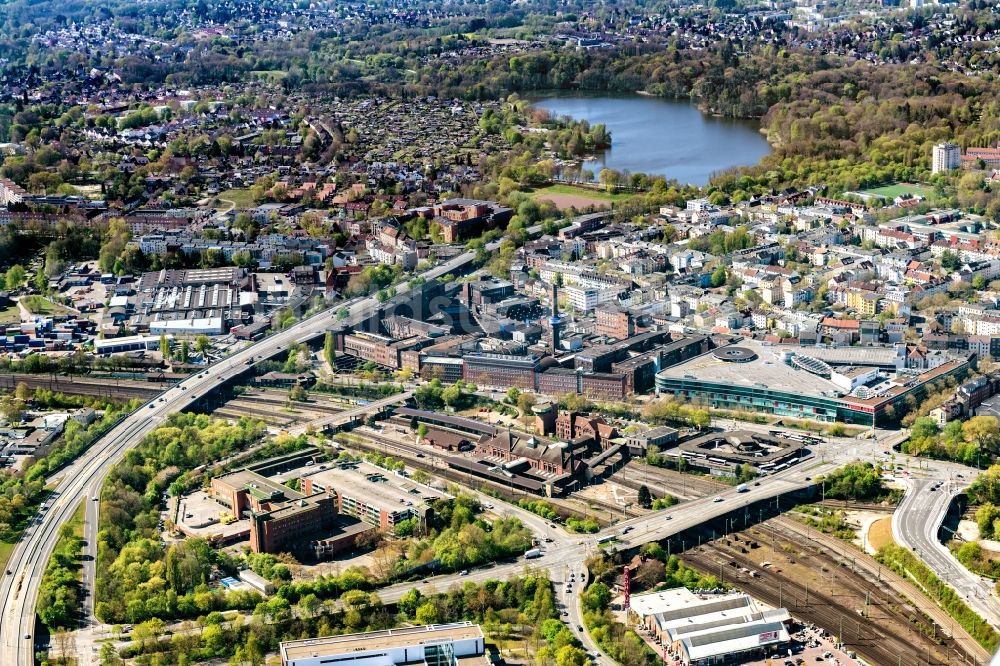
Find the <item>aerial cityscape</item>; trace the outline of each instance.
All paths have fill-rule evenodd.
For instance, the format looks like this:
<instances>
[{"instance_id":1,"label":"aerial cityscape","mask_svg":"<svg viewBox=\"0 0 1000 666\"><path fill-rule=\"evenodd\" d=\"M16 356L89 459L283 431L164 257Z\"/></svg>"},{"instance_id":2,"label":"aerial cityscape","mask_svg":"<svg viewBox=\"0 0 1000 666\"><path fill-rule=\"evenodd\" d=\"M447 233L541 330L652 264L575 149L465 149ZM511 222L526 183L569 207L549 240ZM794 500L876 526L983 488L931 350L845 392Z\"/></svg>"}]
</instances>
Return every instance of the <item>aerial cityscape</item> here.
<instances>
[{"instance_id":1,"label":"aerial cityscape","mask_svg":"<svg viewBox=\"0 0 1000 666\"><path fill-rule=\"evenodd\" d=\"M944 666L1000 664L1000 350L1000 6L975 0L339 0L6 0L0 3L0 666L813 666Z\"/></svg>"}]
</instances>

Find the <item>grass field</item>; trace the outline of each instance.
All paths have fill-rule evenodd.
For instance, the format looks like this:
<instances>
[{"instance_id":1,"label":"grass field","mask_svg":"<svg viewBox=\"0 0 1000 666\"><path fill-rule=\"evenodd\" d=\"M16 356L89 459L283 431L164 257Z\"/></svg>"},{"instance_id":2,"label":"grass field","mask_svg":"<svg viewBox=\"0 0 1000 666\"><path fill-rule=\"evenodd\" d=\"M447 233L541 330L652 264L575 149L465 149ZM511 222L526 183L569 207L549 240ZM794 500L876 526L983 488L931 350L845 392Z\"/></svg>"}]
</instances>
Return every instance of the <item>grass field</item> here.
<instances>
[{"instance_id":1,"label":"grass field","mask_svg":"<svg viewBox=\"0 0 1000 666\"><path fill-rule=\"evenodd\" d=\"M255 78L271 81L281 81L287 76L287 72L280 70L253 70L249 74Z\"/></svg>"},{"instance_id":2,"label":"grass field","mask_svg":"<svg viewBox=\"0 0 1000 666\"><path fill-rule=\"evenodd\" d=\"M2 541L0 541L0 572L5 571L7 563L13 551L15 544Z\"/></svg>"},{"instance_id":3,"label":"grass field","mask_svg":"<svg viewBox=\"0 0 1000 666\"><path fill-rule=\"evenodd\" d=\"M70 520L66 523L72 528L74 534L83 539L84 533L84 523L86 503L85 501L81 501Z\"/></svg>"},{"instance_id":4,"label":"grass field","mask_svg":"<svg viewBox=\"0 0 1000 666\"><path fill-rule=\"evenodd\" d=\"M534 194L558 194L575 195L602 201L620 201L628 199L636 195L628 193L609 193L605 191L561 183L557 183L545 187L534 190Z\"/></svg>"},{"instance_id":5,"label":"grass field","mask_svg":"<svg viewBox=\"0 0 1000 666\"><path fill-rule=\"evenodd\" d=\"M231 189L222 192L215 197L223 202L228 201L232 201L237 209L247 209L252 208L256 205L251 196L249 189Z\"/></svg>"},{"instance_id":6,"label":"grass field","mask_svg":"<svg viewBox=\"0 0 1000 666\"><path fill-rule=\"evenodd\" d=\"M12 304L9 308L0 309L0 324L11 324L20 322L20 311L17 304Z\"/></svg>"},{"instance_id":7,"label":"grass field","mask_svg":"<svg viewBox=\"0 0 1000 666\"><path fill-rule=\"evenodd\" d=\"M46 299L40 296L34 295L22 297L21 302L32 314L41 315L63 314L71 312L67 308Z\"/></svg>"},{"instance_id":8,"label":"grass field","mask_svg":"<svg viewBox=\"0 0 1000 666\"><path fill-rule=\"evenodd\" d=\"M533 191L534 199L550 201L561 209L573 207L580 208L606 206L612 203L626 200L634 196L633 194L619 193L612 194L605 191L565 184L553 184Z\"/></svg>"},{"instance_id":9,"label":"grass field","mask_svg":"<svg viewBox=\"0 0 1000 666\"><path fill-rule=\"evenodd\" d=\"M862 193L881 196L891 200L896 197L908 194L919 195L929 198L934 192L933 188L928 187L915 184L896 183L896 184L865 190Z\"/></svg>"}]
</instances>

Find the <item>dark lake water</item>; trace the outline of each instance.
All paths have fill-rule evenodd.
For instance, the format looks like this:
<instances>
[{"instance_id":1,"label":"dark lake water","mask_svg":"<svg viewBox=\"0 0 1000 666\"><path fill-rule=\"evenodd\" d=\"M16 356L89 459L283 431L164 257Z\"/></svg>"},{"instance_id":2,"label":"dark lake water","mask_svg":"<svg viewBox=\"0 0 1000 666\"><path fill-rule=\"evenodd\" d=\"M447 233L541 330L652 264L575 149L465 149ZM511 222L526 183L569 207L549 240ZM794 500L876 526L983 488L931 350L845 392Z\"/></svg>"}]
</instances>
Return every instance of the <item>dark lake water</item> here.
<instances>
[{"instance_id":1,"label":"dark lake water","mask_svg":"<svg viewBox=\"0 0 1000 666\"><path fill-rule=\"evenodd\" d=\"M752 166L771 151L756 122L731 120L707 116L691 103L644 96L597 96L576 95L540 97L532 100L535 105L555 115L588 121L592 125L602 123L611 131L612 148L582 165L596 174L604 167L625 171L659 175L685 183L705 185L713 173L737 166Z\"/></svg>"}]
</instances>

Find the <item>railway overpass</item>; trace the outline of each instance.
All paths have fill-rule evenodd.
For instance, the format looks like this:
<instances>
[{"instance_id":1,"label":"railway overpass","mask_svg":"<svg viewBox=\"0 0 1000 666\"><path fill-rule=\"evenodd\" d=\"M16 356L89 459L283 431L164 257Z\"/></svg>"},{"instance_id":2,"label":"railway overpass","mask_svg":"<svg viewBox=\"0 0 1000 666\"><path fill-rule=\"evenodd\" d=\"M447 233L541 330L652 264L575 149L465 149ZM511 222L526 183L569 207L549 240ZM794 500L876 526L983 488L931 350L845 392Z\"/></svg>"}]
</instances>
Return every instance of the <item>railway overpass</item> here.
<instances>
[{"instance_id":1,"label":"railway overpass","mask_svg":"<svg viewBox=\"0 0 1000 666\"><path fill-rule=\"evenodd\" d=\"M93 623L93 589L98 523L99 503L90 499L99 495L103 481L111 467L172 413L184 410L226 382L248 371L256 364L280 354L292 344L314 340L336 325L356 325L367 320L382 304L373 297L353 299L316 314L245 349L153 397L104 436L57 478L50 510L39 515L15 547L8 564L11 574L0 577L0 665L27 666L33 663L35 611L42 575L57 540L60 526L69 520L80 501L86 500L85 551L84 582L88 621ZM669 538L707 522L813 485L812 478L831 471L849 461L875 455L875 449L889 444L869 442L847 447L842 444L822 446L823 460L814 458L765 479L742 494L730 489L713 498L690 501L670 510L626 521L592 536L553 545L536 564L554 570L578 569L599 544L613 541L616 548L634 548L651 541ZM464 271L476 256L468 251L420 275L427 280ZM523 563L497 566L487 572L490 578L502 578L523 570ZM404 298L411 289L407 283L396 286L397 295ZM80 652L80 663L93 663L96 655ZM448 584L449 577L434 578L436 584ZM337 316L340 308L347 308L347 318ZM495 242L485 247L494 252L500 245Z\"/></svg>"},{"instance_id":2,"label":"railway overpass","mask_svg":"<svg viewBox=\"0 0 1000 666\"><path fill-rule=\"evenodd\" d=\"M335 414L328 415L288 429L289 434L294 435L304 434L310 430L317 431L322 431L331 429L335 430L348 425L362 422L370 415L375 414L392 405L403 403L413 397L413 391L405 391Z\"/></svg>"},{"instance_id":3,"label":"railway overpass","mask_svg":"<svg viewBox=\"0 0 1000 666\"><path fill-rule=\"evenodd\" d=\"M15 546L8 563L9 574L0 578L0 662L6 666L31 666L34 661L35 610L43 574L58 537L60 526L69 520L81 500L87 500L85 535L85 555L84 578L87 620L93 624L95 564L98 523L98 502L90 500L98 496L104 479L112 466L121 460L126 452L140 443L149 432L165 421L168 415L186 409L219 386L245 372L253 366L282 352L294 343L307 342L321 336L334 325L356 325L368 319L382 304L372 296L353 299L318 313L241 351L190 377L150 400L113 428L62 473L54 490L51 509L38 515ZM452 273L461 273L475 260L475 252L466 252L419 275L427 281ZM398 298L404 297L412 290L408 283L395 286ZM487 246L487 251L494 251L500 246L498 241ZM82 662L93 659L94 655L80 655ZM348 316L339 316L337 312L345 308Z\"/></svg>"}]
</instances>

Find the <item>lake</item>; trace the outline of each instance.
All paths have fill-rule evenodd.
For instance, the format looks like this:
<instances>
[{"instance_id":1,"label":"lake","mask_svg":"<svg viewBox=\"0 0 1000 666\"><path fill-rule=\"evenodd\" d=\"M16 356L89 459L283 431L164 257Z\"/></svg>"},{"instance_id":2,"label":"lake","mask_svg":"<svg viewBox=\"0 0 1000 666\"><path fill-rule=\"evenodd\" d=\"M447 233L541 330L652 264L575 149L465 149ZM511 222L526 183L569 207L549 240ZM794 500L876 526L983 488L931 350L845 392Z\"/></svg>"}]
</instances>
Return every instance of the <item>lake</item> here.
<instances>
[{"instance_id":1,"label":"lake","mask_svg":"<svg viewBox=\"0 0 1000 666\"><path fill-rule=\"evenodd\" d=\"M688 102L645 96L600 96L575 95L533 98L532 104L557 116L569 116L578 120L586 120L592 125L603 123L611 131L612 147L592 160L585 161L583 168L593 171L596 178L601 168L658 175L684 183L705 185L712 174L732 167L754 165L771 150L756 122L718 118L705 115L694 105Z\"/></svg>"}]
</instances>

